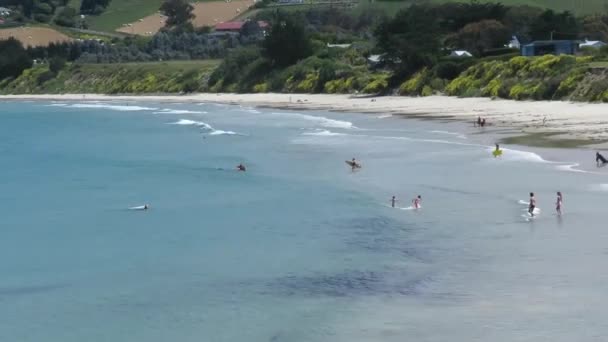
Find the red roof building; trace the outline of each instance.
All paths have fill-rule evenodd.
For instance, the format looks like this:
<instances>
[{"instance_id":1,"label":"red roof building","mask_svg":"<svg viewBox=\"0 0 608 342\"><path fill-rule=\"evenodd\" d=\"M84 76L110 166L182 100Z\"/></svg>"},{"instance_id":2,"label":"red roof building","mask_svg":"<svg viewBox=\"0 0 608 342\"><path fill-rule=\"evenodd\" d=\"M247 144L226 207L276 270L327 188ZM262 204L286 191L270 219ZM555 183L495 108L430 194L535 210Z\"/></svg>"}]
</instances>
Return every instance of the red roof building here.
<instances>
[{"instance_id":1,"label":"red roof building","mask_svg":"<svg viewBox=\"0 0 608 342\"><path fill-rule=\"evenodd\" d=\"M231 22L226 22L220 23L215 26L215 30L218 31L224 31L237 32L241 30L243 26L246 22L244 21L229 21ZM267 22L263 21L258 21L258 24L261 29L265 29L269 26Z\"/></svg>"}]
</instances>

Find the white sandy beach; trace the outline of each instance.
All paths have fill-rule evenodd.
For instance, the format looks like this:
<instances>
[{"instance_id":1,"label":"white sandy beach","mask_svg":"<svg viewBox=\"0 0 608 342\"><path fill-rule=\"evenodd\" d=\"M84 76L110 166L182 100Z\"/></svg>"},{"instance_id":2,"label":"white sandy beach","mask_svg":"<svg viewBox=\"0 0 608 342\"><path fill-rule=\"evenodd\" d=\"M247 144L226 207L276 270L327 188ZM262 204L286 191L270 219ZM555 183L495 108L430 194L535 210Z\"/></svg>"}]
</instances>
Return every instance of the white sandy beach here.
<instances>
[{"instance_id":1,"label":"white sandy beach","mask_svg":"<svg viewBox=\"0 0 608 342\"><path fill-rule=\"evenodd\" d=\"M594 139L599 140L608 139L608 104L592 103L580 103L556 101L525 101L495 100L488 98L461 98L442 96L420 97L387 96L379 97L355 97L348 95L304 94L214 94L207 93L186 95L139 95L117 96L90 94L18 95L0 96L0 100L101 101L105 100L175 102L211 102L252 106L276 107L307 110L311 109L401 115L440 117L448 117L472 122L479 116L486 118L489 125L496 127L505 127L520 129L525 133L546 132L560 132L560 138Z\"/></svg>"}]
</instances>

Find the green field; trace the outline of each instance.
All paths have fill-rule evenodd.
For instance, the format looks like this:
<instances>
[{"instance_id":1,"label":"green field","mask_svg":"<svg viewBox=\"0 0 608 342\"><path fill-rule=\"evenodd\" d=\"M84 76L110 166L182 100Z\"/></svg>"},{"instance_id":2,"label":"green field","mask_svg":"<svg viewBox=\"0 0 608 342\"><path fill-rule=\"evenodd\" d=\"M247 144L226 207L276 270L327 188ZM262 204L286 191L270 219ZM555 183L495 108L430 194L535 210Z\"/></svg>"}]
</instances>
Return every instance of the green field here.
<instances>
[{"instance_id":1,"label":"green field","mask_svg":"<svg viewBox=\"0 0 608 342\"><path fill-rule=\"evenodd\" d=\"M156 13L164 0L115 0L110 2L110 4L106 10L99 16L90 16L88 19L90 29L102 31L113 31L126 23L134 22L143 17Z\"/></svg>"}]
</instances>

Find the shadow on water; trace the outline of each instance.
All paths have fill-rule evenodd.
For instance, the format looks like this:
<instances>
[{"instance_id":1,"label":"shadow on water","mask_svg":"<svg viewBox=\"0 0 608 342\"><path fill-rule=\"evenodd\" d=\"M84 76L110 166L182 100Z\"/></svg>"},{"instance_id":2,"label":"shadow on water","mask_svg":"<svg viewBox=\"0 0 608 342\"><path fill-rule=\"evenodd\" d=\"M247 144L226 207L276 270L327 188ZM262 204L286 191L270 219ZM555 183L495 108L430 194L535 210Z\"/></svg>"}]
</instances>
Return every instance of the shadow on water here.
<instances>
[{"instance_id":1,"label":"shadow on water","mask_svg":"<svg viewBox=\"0 0 608 342\"><path fill-rule=\"evenodd\" d=\"M267 285L268 294L286 296L310 297L314 298L321 297L351 297L385 295L416 295L428 283L432 281L430 276L413 277L407 277L403 274L396 272L360 270L347 270L342 272L330 274L324 273L317 273L309 275L295 275L278 278Z\"/></svg>"},{"instance_id":2,"label":"shadow on water","mask_svg":"<svg viewBox=\"0 0 608 342\"><path fill-rule=\"evenodd\" d=\"M53 284L51 285L27 286L4 287L0 287L0 299L7 297L20 296L25 296L48 292L60 289L67 287L67 285L57 284Z\"/></svg>"}]
</instances>

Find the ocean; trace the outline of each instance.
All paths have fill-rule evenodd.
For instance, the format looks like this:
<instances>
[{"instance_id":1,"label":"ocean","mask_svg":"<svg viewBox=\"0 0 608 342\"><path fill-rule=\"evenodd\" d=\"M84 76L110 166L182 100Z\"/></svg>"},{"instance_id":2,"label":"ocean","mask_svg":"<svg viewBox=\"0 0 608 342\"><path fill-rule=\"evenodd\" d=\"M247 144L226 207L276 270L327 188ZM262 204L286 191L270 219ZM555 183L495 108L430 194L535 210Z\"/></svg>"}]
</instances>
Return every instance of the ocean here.
<instances>
[{"instance_id":1,"label":"ocean","mask_svg":"<svg viewBox=\"0 0 608 342\"><path fill-rule=\"evenodd\" d=\"M38 342L293 341L603 341L607 335L608 277L602 267L608 260L608 231L605 218L608 195L608 169L595 169L593 150L544 150L505 145L502 158L493 158L491 152L498 133L451 121L405 119L391 115L294 111L213 104L142 102L21 102L0 102L0 341ZM532 220L525 215L528 193L534 191L541 213ZM555 215L556 190L564 193L564 215ZM353 173L344 160L358 159L363 167ZM422 210L410 210L412 198L422 196ZM246 164L248 172L236 172L238 163ZM389 207L393 194L399 201L395 209ZM130 210L148 203L150 210Z\"/></svg>"}]
</instances>

